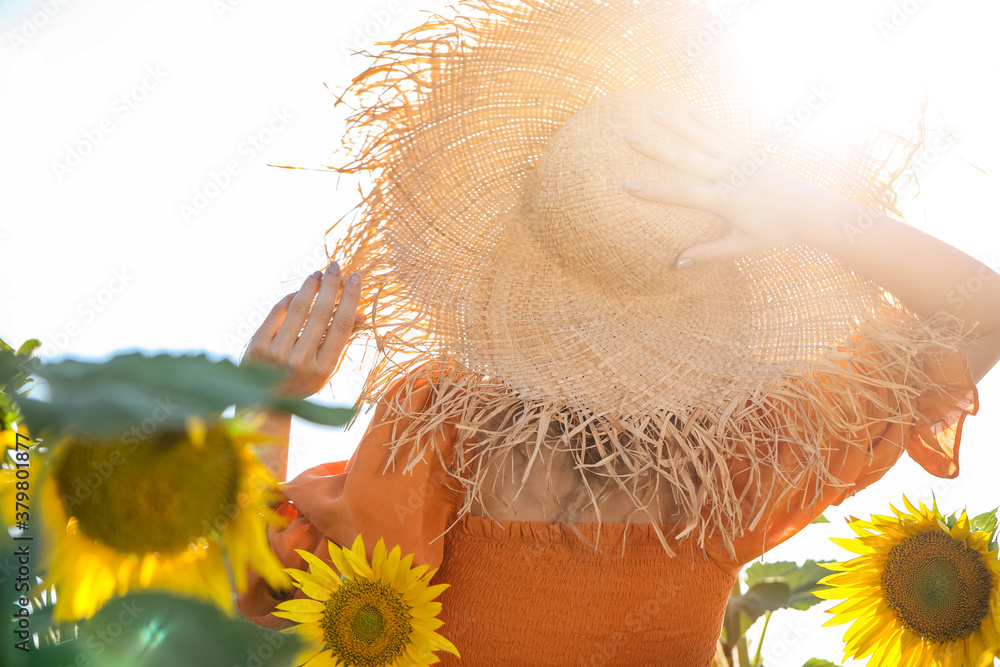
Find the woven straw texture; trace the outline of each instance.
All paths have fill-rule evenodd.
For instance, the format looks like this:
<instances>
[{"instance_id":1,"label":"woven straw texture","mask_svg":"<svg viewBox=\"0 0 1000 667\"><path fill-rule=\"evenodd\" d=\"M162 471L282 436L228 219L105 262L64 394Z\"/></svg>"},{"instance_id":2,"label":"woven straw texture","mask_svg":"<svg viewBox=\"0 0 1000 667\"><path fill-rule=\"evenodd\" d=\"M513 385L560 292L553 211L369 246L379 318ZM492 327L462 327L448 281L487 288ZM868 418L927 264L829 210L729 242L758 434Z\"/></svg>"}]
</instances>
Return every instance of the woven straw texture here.
<instances>
[{"instance_id":1,"label":"woven straw texture","mask_svg":"<svg viewBox=\"0 0 1000 667\"><path fill-rule=\"evenodd\" d=\"M719 47L694 59L687 50L712 16L694 2L527 0L518 3L462 2L448 17L436 16L391 43L340 97L358 110L350 117L343 172L370 172L374 183L334 252L364 276L363 304L381 354L362 399L378 400L391 380L434 359L438 397L416 431L401 433L396 446L422 438L448 420L460 423L476 446L454 471L468 488L465 510L489 482L482 472L518 444L557 440L576 454L582 477L600 475L624 489L627 480L644 482L628 488L638 506L656 476L669 483L690 531L729 540L767 513L770 491L740 498L727 480L735 456L751 456L750 466L777 465L779 449L795 445L802 454L795 466L775 471L789 485L813 472L826 484L838 481L825 467L824 437L761 414L779 402L791 423L815 423L818 415L844 435L864 424L863 403L879 387L895 391L903 410L930 385L912 360L922 349L954 349L961 335L956 321L919 322L880 288L813 247L785 246L735 261L676 271L671 268L680 249L722 235L725 223L713 214L638 200L622 191L624 180L703 182L637 154L623 139L627 131L679 140L649 119L650 108L671 106L679 96L699 104L780 165L876 211L897 214L892 186L918 145L877 132L849 143L823 145L780 137L774 120L757 111L732 59Z\"/></svg>"}]
</instances>

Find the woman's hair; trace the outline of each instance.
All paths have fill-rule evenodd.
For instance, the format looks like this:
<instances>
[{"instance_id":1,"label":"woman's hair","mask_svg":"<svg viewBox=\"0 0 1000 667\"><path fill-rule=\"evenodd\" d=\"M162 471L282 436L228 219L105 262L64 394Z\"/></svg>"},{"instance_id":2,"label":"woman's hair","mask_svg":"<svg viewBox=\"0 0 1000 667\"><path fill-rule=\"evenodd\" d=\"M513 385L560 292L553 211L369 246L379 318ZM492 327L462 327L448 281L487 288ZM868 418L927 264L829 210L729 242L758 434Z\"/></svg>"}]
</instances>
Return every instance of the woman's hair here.
<instances>
[{"instance_id":1,"label":"woman's hair","mask_svg":"<svg viewBox=\"0 0 1000 667\"><path fill-rule=\"evenodd\" d=\"M627 485L627 492L639 500L642 506L652 506L650 511L655 512L658 507L653 504L658 491L662 491L666 481L652 468L631 477L625 483L618 481L635 472L635 466L624 458L623 452L632 450L641 440L652 444L660 439L649 425L641 435L623 431L610 435L612 429L600 428L591 415L580 415L568 409L555 411L542 443L548 457L560 453L571 455L574 469L578 470L584 483L578 486L574 495L567 498L554 494L562 510L559 520L570 525L581 522L576 519L592 504L598 509L605 498ZM523 403L515 403L505 411L497 415L480 430L485 434L504 432L516 433L515 424L523 418L527 409ZM514 436L508 444L513 458L524 465L529 460L536 441ZM496 496L496 485L502 480L508 466L496 465L492 482L492 492L498 499L509 503L513 499ZM512 481L519 485L522 479L514 476L513 460L511 466ZM681 429L681 421L675 417L671 421L677 429ZM657 523L669 523L669 517L656 517ZM546 492L551 487L546 474ZM613 437L616 443L608 441Z\"/></svg>"}]
</instances>

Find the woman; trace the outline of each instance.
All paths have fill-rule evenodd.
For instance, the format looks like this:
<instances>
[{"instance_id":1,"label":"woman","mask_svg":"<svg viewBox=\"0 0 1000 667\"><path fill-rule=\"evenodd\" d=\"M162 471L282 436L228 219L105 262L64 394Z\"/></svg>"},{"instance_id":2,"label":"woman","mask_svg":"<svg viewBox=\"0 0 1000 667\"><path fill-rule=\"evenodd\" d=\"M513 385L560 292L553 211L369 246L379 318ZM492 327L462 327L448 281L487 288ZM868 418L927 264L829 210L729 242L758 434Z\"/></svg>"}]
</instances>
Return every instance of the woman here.
<instances>
[{"instance_id":1,"label":"woman","mask_svg":"<svg viewBox=\"0 0 1000 667\"><path fill-rule=\"evenodd\" d=\"M449 131L446 119L480 116L443 112L439 123L420 122L435 104L392 108L380 99L369 114L399 124L369 147L366 166L388 171L366 201L371 221L389 214L403 235L420 216L429 180L448 170L438 146L458 145L451 157L474 177L435 180L460 186L423 231L378 245L381 221L344 253L380 286L367 292L357 272L344 282L335 263L277 304L251 342L247 357L290 368L285 394L305 397L321 388L338 363L362 304L375 320L387 294L396 323L407 312L422 324L402 324L379 341L418 351L423 331L453 337L391 381L376 373L382 402L352 459L307 471L286 485L288 527L271 529L271 546L287 566L305 568L294 548L322 555L328 540L347 546L361 533L369 550L380 537L438 571L445 635L461 650L463 664L708 665L714 653L727 598L742 565L794 534L827 507L880 478L905 450L934 475L955 477L961 421L978 408L975 384L1000 358L1000 283L995 272L970 257L879 212L881 199L867 205L798 176L775 159L757 159L743 183L730 177L760 151L751 125L735 131L695 103L704 80L668 93L626 90L601 97L585 84L587 105L572 104L553 127L523 154L503 116L493 132ZM527 48L548 66L569 62L560 48L576 43L593 63L606 63L601 39L620 57L622 34L658 54L642 37L650 19L631 1L590 5L568 1L494 10L497 24L476 24L479 50L439 49L464 66L435 70L434 93L459 80L462 100L492 100L497 85L508 101L516 95ZM840 348L803 350L772 332L822 329L840 290L877 314L839 339ZM269 613L282 596L254 577L240 609L257 623L280 625ZM418 273L449 245L470 262L480 241L491 260L439 290L449 271L447 261ZM547 81L554 92L527 85L524 106L504 109L511 116L539 108L539 97L571 98L578 78ZM396 265L411 264L406 292L394 292L367 258L391 253ZM616 304L621 291L634 291L633 307L576 314L582 299L575 290L591 290L591 304ZM671 50L692 34L675 10L665 21ZM487 167L473 171L467 137L487 137ZM410 32L395 47L430 43L442 23L431 21L420 36ZM511 165L528 165L507 199L498 198ZM982 288L961 303L948 296L974 276ZM795 348L793 371L757 374L760 367L786 367L785 348ZM287 442L289 417L274 414L268 426ZM756 306L742 307L746 274L754 276ZM710 338L711 353L692 352L688 366L669 364ZM893 294L888 303L867 300L869 283ZM502 65L484 74L475 69L487 54ZM603 192L608 176L631 203ZM849 161L827 171L857 179ZM507 61L495 55L498 43L520 57ZM377 149L390 136L393 162ZM474 369L468 349L490 360ZM359 88L388 71L375 66ZM463 310L460 325L446 320L450 310ZM631 334L618 320L642 321ZM661 355L677 338L685 349ZM963 321L962 332L935 323ZM567 223L559 215L584 202ZM872 187L854 180L847 193ZM538 308L525 316L512 303ZM281 454L270 463L284 476ZM559 283L553 273L578 273ZM620 351L613 340L632 335ZM616 79L605 90L629 87ZM603 206L589 223L585 212Z\"/></svg>"}]
</instances>

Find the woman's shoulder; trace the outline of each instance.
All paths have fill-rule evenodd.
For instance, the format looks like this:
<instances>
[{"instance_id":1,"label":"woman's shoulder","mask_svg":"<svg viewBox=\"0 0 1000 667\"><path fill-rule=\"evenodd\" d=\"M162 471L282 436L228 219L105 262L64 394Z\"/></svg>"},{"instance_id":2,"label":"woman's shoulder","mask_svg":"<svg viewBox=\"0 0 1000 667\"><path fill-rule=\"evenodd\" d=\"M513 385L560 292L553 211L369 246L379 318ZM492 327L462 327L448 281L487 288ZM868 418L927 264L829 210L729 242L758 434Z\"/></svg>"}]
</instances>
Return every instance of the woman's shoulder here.
<instances>
[{"instance_id":1,"label":"woman's shoulder","mask_svg":"<svg viewBox=\"0 0 1000 667\"><path fill-rule=\"evenodd\" d=\"M454 390L466 375L455 362L447 360L427 360L402 369L380 381L377 378L373 384L385 386L383 390L373 392L378 403L387 403L401 408L422 406L434 395L446 388Z\"/></svg>"}]
</instances>

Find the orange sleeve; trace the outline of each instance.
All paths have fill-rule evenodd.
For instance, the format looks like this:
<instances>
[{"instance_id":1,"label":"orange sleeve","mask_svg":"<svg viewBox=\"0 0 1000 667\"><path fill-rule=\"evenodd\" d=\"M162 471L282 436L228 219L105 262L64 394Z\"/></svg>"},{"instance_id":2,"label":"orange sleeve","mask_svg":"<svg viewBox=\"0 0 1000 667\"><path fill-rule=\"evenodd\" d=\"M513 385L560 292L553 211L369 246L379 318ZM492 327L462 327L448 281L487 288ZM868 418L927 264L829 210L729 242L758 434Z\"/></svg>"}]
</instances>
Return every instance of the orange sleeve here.
<instances>
[{"instance_id":1,"label":"orange sleeve","mask_svg":"<svg viewBox=\"0 0 1000 667\"><path fill-rule=\"evenodd\" d=\"M808 424L809 428L830 434L825 445L824 460L828 473L840 481L836 484L823 481L815 470L803 474L795 484L780 488L779 481L762 466L754 468L745 464L733 471L734 487L744 490L748 506L761 498L772 498L762 519L734 540L735 560L740 564L751 561L797 533L831 505L835 505L881 478L905 451L926 470L937 477L953 478L958 475L958 455L964 417L978 412L978 394L965 353L945 351L933 354L926 350L917 359L934 387L915 397L913 414L902 414L899 401L893 391L883 388L873 389L875 396L865 401L864 421L849 439L836 438L820 422ZM807 459L801 452L790 446L777 453L776 465L791 470Z\"/></svg>"},{"instance_id":2,"label":"orange sleeve","mask_svg":"<svg viewBox=\"0 0 1000 667\"><path fill-rule=\"evenodd\" d=\"M426 406L432 395L430 380L423 378L415 382L405 396L401 395L399 381L379 405L368 430L350 460L324 464L306 471L280 487L286 500L272 511L287 520L268 528L268 537L272 550L285 567L307 570L307 565L294 549L305 549L330 564L327 541L350 547L358 534L362 535L370 560L378 539L383 537L388 549L398 544L404 555L414 553L413 565L427 565L432 569L440 566L443 553L443 533L448 526L461 495L449 485L446 466L450 465L456 434L454 426L447 422L416 445L425 449L423 458L417 459L408 472L403 470L409 457L409 449L399 449L391 463L389 446L414 425L413 420L400 416L400 412L414 412ZM284 595L272 590L259 575L250 570L247 591L236 599L241 613L256 624L277 629L292 624L271 614L278 601L303 596L299 589ZM392 407L401 400L402 411Z\"/></svg>"}]
</instances>

